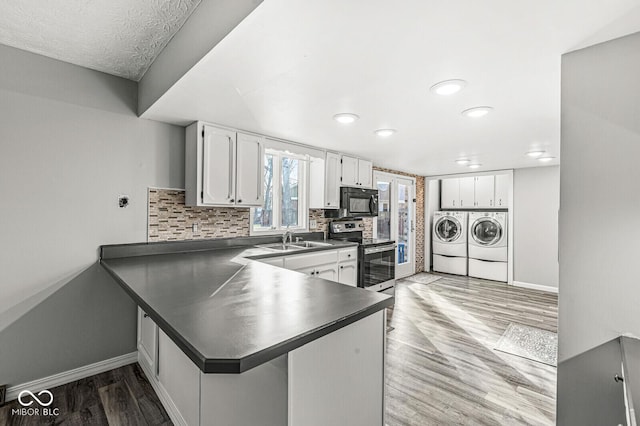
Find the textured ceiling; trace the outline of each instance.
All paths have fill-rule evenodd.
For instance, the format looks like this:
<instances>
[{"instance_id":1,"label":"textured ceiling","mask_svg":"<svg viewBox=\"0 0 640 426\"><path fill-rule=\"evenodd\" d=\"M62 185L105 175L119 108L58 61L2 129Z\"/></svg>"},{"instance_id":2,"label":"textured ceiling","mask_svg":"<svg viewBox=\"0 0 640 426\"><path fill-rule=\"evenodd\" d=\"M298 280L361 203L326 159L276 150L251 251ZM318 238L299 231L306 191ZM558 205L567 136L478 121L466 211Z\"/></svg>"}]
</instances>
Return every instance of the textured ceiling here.
<instances>
[{"instance_id":1,"label":"textured ceiling","mask_svg":"<svg viewBox=\"0 0 640 426\"><path fill-rule=\"evenodd\" d=\"M199 4L200 0L26 0L13 1L0 1L0 43L85 67L137 81L141 79L154 60Z\"/></svg>"}]
</instances>

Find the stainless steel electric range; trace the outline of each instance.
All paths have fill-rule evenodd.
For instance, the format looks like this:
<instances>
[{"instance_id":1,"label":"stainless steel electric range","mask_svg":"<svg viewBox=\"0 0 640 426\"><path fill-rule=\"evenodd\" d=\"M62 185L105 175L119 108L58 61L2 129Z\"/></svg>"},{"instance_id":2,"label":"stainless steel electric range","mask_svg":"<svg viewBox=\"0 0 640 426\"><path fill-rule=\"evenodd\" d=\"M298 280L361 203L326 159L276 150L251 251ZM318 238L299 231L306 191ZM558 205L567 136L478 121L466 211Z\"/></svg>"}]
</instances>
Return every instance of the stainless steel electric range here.
<instances>
[{"instance_id":1,"label":"stainless steel electric range","mask_svg":"<svg viewBox=\"0 0 640 426\"><path fill-rule=\"evenodd\" d=\"M395 240L363 238L364 228L364 224L362 220L355 219L332 221L329 228L329 238L334 239L355 242L359 243L358 264L358 287L374 291L384 291L395 288Z\"/></svg>"}]
</instances>

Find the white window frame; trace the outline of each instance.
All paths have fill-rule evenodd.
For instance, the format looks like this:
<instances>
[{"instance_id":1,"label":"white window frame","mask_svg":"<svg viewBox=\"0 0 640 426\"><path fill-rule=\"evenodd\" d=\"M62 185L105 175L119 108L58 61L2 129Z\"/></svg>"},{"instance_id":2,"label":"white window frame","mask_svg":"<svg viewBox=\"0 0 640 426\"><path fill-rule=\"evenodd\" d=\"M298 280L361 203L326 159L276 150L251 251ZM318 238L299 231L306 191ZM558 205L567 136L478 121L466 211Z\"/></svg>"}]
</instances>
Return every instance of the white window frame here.
<instances>
[{"instance_id":1,"label":"white window frame","mask_svg":"<svg viewBox=\"0 0 640 426\"><path fill-rule=\"evenodd\" d=\"M274 182L278 182L277 187L274 184L273 204L274 208L273 219L274 226L269 229L255 230L253 224L254 220L255 208L250 208L250 214L249 231L251 236L260 235L277 235L282 234L288 231L294 232L308 232L309 213L308 202L309 172L309 155L303 155L267 148L264 155L274 155ZM280 225L281 219L282 177L281 171L282 163L282 157L291 158L299 160L299 171L301 179L298 183L298 204L301 216L299 225L294 227L284 227Z\"/></svg>"}]
</instances>

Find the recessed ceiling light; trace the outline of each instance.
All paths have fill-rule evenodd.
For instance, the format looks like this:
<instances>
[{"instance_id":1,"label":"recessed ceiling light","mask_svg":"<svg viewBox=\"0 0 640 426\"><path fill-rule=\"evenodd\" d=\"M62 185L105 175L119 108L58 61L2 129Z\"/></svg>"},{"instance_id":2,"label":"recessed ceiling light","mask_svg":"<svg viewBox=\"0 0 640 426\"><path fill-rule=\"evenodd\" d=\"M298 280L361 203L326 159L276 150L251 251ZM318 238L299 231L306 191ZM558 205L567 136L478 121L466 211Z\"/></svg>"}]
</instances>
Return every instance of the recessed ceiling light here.
<instances>
[{"instance_id":1,"label":"recessed ceiling light","mask_svg":"<svg viewBox=\"0 0 640 426\"><path fill-rule=\"evenodd\" d=\"M456 93L463 89L467 85L466 81L458 79L452 79L437 83L430 88L431 91L439 95L451 95Z\"/></svg>"},{"instance_id":2,"label":"recessed ceiling light","mask_svg":"<svg viewBox=\"0 0 640 426\"><path fill-rule=\"evenodd\" d=\"M396 133L396 130L394 129L376 129L374 133L378 136L384 138L390 136L395 133Z\"/></svg>"},{"instance_id":3,"label":"recessed ceiling light","mask_svg":"<svg viewBox=\"0 0 640 426\"><path fill-rule=\"evenodd\" d=\"M544 157L540 157L539 156L538 161L543 162L549 162L556 158L552 156L546 156Z\"/></svg>"},{"instance_id":4,"label":"recessed ceiling light","mask_svg":"<svg viewBox=\"0 0 640 426\"><path fill-rule=\"evenodd\" d=\"M482 117L486 115L493 110L493 108L488 106L478 106L480 107L475 107L467 109L463 111L462 110L462 114L468 117L477 118Z\"/></svg>"},{"instance_id":5,"label":"recessed ceiling light","mask_svg":"<svg viewBox=\"0 0 640 426\"><path fill-rule=\"evenodd\" d=\"M457 158L456 163L460 165L465 165L470 163L471 161L468 159L463 158L462 159L458 159Z\"/></svg>"},{"instance_id":6,"label":"recessed ceiling light","mask_svg":"<svg viewBox=\"0 0 640 426\"><path fill-rule=\"evenodd\" d=\"M476 163L474 164L470 164L468 167L472 169L476 169L482 166L480 165L482 164Z\"/></svg>"},{"instance_id":7,"label":"recessed ceiling light","mask_svg":"<svg viewBox=\"0 0 640 426\"><path fill-rule=\"evenodd\" d=\"M333 119L337 121L340 123L345 124L349 124L355 122L359 117L358 115L351 113L341 113L334 115Z\"/></svg>"},{"instance_id":8,"label":"recessed ceiling light","mask_svg":"<svg viewBox=\"0 0 640 426\"><path fill-rule=\"evenodd\" d=\"M539 157L546 153L545 151L541 150L533 150L526 153L527 156L532 157L534 158Z\"/></svg>"}]
</instances>

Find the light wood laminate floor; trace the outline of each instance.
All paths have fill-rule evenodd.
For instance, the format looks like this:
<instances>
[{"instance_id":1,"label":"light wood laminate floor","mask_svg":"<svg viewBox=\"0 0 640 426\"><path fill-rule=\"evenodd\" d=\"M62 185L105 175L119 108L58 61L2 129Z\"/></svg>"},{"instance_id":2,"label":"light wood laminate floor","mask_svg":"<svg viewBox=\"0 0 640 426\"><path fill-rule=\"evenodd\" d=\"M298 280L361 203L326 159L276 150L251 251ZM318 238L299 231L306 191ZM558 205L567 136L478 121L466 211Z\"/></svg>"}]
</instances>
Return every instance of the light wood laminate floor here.
<instances>
[{"instance_id":1,"label":"light wood laminate floor","mask_svg":"<svg viewBox=\"0 0 640 426\"><path fill-rule=\"evenodd\" d=\"M393 328L387 335L386 423L390 426L405 425L555 425L555 404L556 368L493 349L507 327L512 322L557 332L557 294L519 288L496 282L445 275L441 279L429 284L422 284L408 280L399 280L396 290L396 304L388 313L388 325Z\"/></svg>"}]
</instances>

